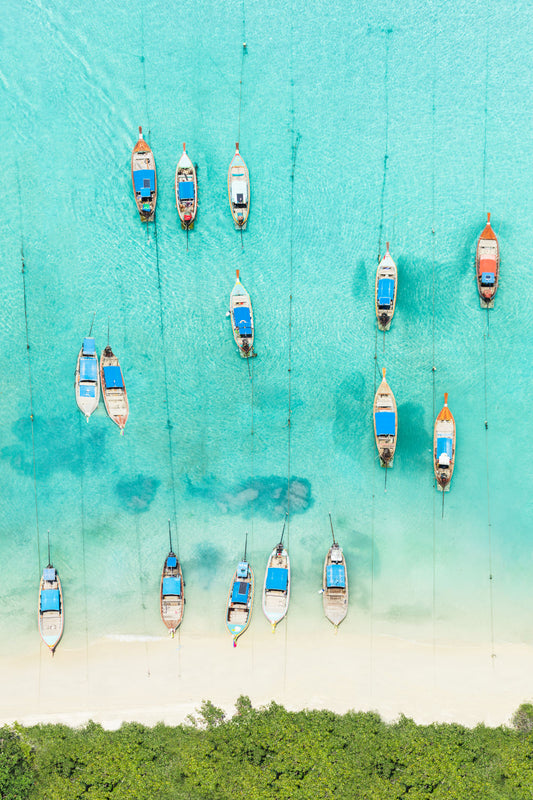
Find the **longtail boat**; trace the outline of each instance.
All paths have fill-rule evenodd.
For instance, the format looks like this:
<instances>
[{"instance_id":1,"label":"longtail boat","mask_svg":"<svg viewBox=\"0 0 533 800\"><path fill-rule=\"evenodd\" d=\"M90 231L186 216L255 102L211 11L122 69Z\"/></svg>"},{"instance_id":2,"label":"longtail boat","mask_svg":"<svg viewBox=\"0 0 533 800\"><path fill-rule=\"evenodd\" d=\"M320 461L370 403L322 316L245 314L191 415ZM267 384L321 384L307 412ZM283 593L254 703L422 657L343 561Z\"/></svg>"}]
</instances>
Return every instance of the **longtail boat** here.
<instances>
[{"instance_id":1,"label":"longtail boat","mask_svg":"<svg viewBox=\"0 0 533 800\"><path fill-rule=\"evenodd\" d=\"M42 639L53 655L63 633L64 622L63 599L61 583L56 570L52 564L50 556L50 543L48 537L48 564L43 570L42 576L40 581L38 610L39 630Z\"/></svg>"},{"instance_id":2,"label":"longtail boat","mask_svg":"<svg viewBox=\"0 0 533 800\"><path fill-rule=\"evenodd\" d=\"M250 296L240 281L239 274L239 270L236 270L236 281L233 289L230 295L230 309L229 313L231 318L234 339L239 349L240 355L244 358L248 358L257 354L253 351L254 331L254 325L253 314Z\"/></svg>"},{"instance_id":3,"label":"longtail boat","mask_svg":"<svg viewBox=\"0 0 533 800\"><path fill-rule=\"evenodd\" d=\"M83 338L83 342L78 356L75 375L75 387L76 401L79 409L85 416L88 423L91 414L95 411L98 406L100 395L100 384L98 358L96 351L95 339L90 336Z\"/></svg>"},{"instance_id":4,"label":"longtail boat","mask_svg":"<svg viewBox=\"0 0 533 800\"><path fill-rule=\"evenodd\" d=\"M129 407L127 393L122 372L119 361L108 344L101 355L100 362L100 377L103 397L107 413L114 423L115 422L123 433L129 414Z\"/></svg>"},{"instance_id":5,"label":"longtail boat","mask_svg":"<svg viewBox=\"0 0 533 800\"><path fill-rule=\"evenodd\" d=\"M195 167L186 152L186 144L183 142L183 152L178 162L175 175L175 192L177 209L181 221L181 225L184 230L188 230L193 228L197 210L197 180Z\"/></svg>"},{"instance_id":6,"label":"longtail boat","mask_svg":"<svg viewBox=\"0 0 533 800\"><path fill-rule=\"evenodd\" d=\"M225 622L227 630L233 636L233 646L236 647L238 639L248 627L251 617L253 604L254 590L254 577L253 572L246 558L247 542L247 536L243 560L239 562L232 579L228 595Z\"/></svg>"},{"instance_id":7,"label":"longtail boat","mask_svg":"<svg viewBox=\"0 0 533 800\"><path fill-rule=\"evenodd\" d=\"M242 157L239 152L239 144L237 141L236 146L236 150L229 167L228 174L228 193L231 212L234 220L235 228L242 230L246 228L250 205L250 188L249 171Z\"/></svg>"},{"instance_id":8,"label":"longtail boat","mask_svg":"<svg viewBox=\"0 0 533 800\"><path fill-rule=\"evenodd\" d=\"M494 307L494 299L498 286L499 279L500 259L498 240L490 224L490 211L487 215L487 223L478 240L476 252L476 276L481 307L490 308Z\"/></svg>"},{"instance_id":9,"label":"longtail boat","mask_svg":"<svg viewBox=\"0 0 533 800\"><path fill-rule=\"evenodd\" d=\"M373 413L375 438L381 465L386 468L392 468L397 440L398 417L396 403L394 395L386 380L386 371L384 367L382 371L383 379L377 390L374 400Z\"/></svg>"},{"instance_id":10,"label":"longtail boat","mask_svg":"<svg viewBox=\"0 0 533 800\"><path fill-rule=\"evenodd\" d=\"M132 153L131 164L132 180L135 202L142 221L148 222L154 219L157 197L157 179L155 159L152 151L144 139L142 133L142 127L139 126L139 137Z\"/></svg>"},{"instance_id":11,"label":"longtail boat","mask_svg":"<svg viewBox=\"0 0 533 800\"><path fill-rule=\"evenodd\" d=\"M450 482L454 471L456 440L456 431L455 420L448 406L448 393L444 393L444 406L437 416L434 429L434 471L438 490L444 492L450 490Z\"/></svg>"},{"instance_id":12,"label":"longtail boat","mask_svg":"<svg viewBox=\"0 0 533 800\"><path fill-rule=\"evenodd\" d=\"M397 267L389 252L389 241L386 244L386 254L381 260L377 268L375 288L375 307L379 330L389 330L395 310L397 287Z\"/></svg>"},{"instance_id":13,"label":"longtail boat","mask_svg":"<svg viewBox=\"0 0 533 800\"><path fill-rule=\"evenodd\" d=\"M348 581L345 558L342 549L336 541L330 513L330 521L333 543L326 556L323 571L323 585L322 589L324 613L328 620L337 628L346 616L348 608Z\"/></svg>"},{"instance_id":14,"label":"longtail boat","mask_svg":"<svg viewBox=\"0 0 533 800\"><path fill-rule=\"evenodd\" d=\"M161 616L164 623L173 637L182 620L183 616L185 599L184 598L184 582L180 563L176 555L173 550L170 525L169 521L169 534L170 550L165 560L162 573L160 587L160 602Z\"/></svg>"},{"instance_id":15,"label":"longtail boat","mask_svg":"<svg viewBox=\"0 0 533 800\"><path fill-rule=\"evenodd\" d=\"M268 559L264 582L262 608L267 619L271 624L273 632L276 626L287 614L290 595L290 562L287 550L283 544L283 539L285 527L285 522L280 541L273 550Z\"/></svg>"}]
</instances>

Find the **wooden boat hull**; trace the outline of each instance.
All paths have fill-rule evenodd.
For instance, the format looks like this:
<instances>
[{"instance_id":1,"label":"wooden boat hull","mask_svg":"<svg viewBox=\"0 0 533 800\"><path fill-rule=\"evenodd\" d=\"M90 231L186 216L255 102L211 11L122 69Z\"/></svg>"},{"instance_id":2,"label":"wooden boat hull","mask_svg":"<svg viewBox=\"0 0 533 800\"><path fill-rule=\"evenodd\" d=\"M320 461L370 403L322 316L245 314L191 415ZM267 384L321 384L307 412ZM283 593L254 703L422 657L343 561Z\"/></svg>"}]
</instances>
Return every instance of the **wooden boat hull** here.
<instances>
[{"instance_id":1,"label":"wooden boat hull","mask_svg":"<svg viewBox=\"0 0 533 800\"><path fill-rule=\"evenodd\" d=\"M100 364L100 379L103 397L106 410L111 420L123 431L127 421L129 413L129 406L126 388L118 358L113 353L108 345L101 355ZM122 386L107 386L105 376L105 367L118 367L122 381Z\"/></svg>"},{"instance_id":2,"label":"wooden boat hull","mask_svg":"<svg viewBox=\"0 0 533 800\"><path fill-rule=\"evenodd\" d=\"M191 160L185 151L185 144L184 150L182 155L177 164L175 176L175 192L176 204L181 223L182 229L193 229L196 215L198 202L196 170ZM180 198L180 194L179 187L180 183L193 184L194 190L192 199L188 198Z\"/></svg>"},{"instance_id":3,"label":"wooden boat hull","mask_svg":"<svg viewBox=\"0 0 533 800\"><path fill-rule=\"evenodd\" d=\"M478 240L476 251L476 278L480 300L480 304L482 308L493 308L495 295L498 287L500 266L500 257L498 240L490 224L490 214L489 212L487 223Z\"/></svg>"},{"instance_id":4,"label":"wooden boat hull","mask_svg":"<svg viewBox=\"0 0 533 800\"><path fill-rule=\"evenodd\" d=\"M397 441L398 420L397 407L394 395L385 378L385 370L383 370L383 379L375 394L373 409L373 418L375 439L381 466L392 469ZM390 415L394 414L394 420Z\"/></svg>"},{"instance_id":5,"label":"wooden boat hull","mask_svg":"<svg viewBox=\"0 0 533 800\"><path fill-rule=\"evenodd\" d=\"M133 150L131 160L131 173L134 198L141 221L146 222L153 221L157 202L157 175L154 155L147 143L142 137L142 129L139 127L139 139Z\"/></svg>"},{"instance_id":6,"label":"wooden boat hull","mask_svg":"<svg viewBox=\"0 0 533 800\"><path fill-rule=\"evenodd\" d=\"M100 375L98 361L96 354L94 356L96 379L95 381L81 380L80 369L83 358L89 358L83 353L83 344L78 354L75 376L75 393L77 406L84 415L87 421L97 408L99 403L100 395ZM94 391L94 396L91 395Z\"/></svg>"},{"instance_id":7,"label":"wooden boat hull","mask_svg":"<svg viewBox=\"0 0 533 800\"><path fill-rule=\"evenodd\" d=\"M327 619L337 628L346 616L348 608L348 578L345 559L341 548L335 543L329 550L326 556L323 571L323 587L322 591L324 612ZM344 586L328 586L328 567L333 566L344 566Z\"/></svg>"},{"instance_id":8,"label":"wooden boat hull","mask_svg":"<svg viewBox=\"0 0 533 800\"><path fill-rule=\"evenodd\" d=\"M434 467L434 473L438 491L446 492L450 490L450 485L454 470L456 443L456 430L455 421L447 405L447 394L445 394L445 405L435 420L433 445Z\"/></svg>"},{"instance_id":9,"label":"wooden boat hull","mask_svg":"<svg viewBox=\"0 0 533 800\"><path fill-rule=\"evenodd\" d=\"M235 155L230 163L228 174L228 196L232 215L236 229L246 230L250 207L250 188L249 171L239 151L237 142Z\"/></svg>"},{"instance_id":10,"label":"wooden boat hull","mask_svg":"<svg viewBox=\"0 0 533 800\"><path fill-rule=\"evenodd\" d=\"M170 552L165 560L161 577L160 586L160 608L162 621L173 635L181 623L183 618L185 601L184 590L184 584L181 566L179 561L173 552ZM179 579L180 583L180 594L164 593L164 584L165 578L170 578ZM173 558L177 563L172 565Z\"/></svg>"},{"instance_id":11,"label":"wooden boat hull","mask_svg":"<svg viewBox=\"0 0 533 800\"><path fill-rule=\"evenodd\" d=\"M230 586L227 603L225 624L228 631L232 636L234 645L236 645L237 640L246 630L250 622L253 607L254 591L254 575L252 570L248 566L248 574L246 578L238 577L238 568L234 573ZM234 603L232 600L234 586L237 581L240 583L245 583L250 585L248 592L246 603Z\"/></svg>"},{"instance_id":12,"label":"wooden boat hull","mask_svg":"<svg viewBox=\"0 0 533 800\"><path fill-rule=\"evenodd\" d=\"M238 347L241 357L248 358L254 355L253 345L254 339L254 322L252 306L250 297L240 281L238 270L237 273L237 279L234 287L230 295L230 314L234 339ZM249 322L248 327L239 326L239 317L242 318L243 310L247 309L249 313Z\"/></svg>"},{"instance_id":13,"label":"wooden boat hull","mask_svg":"<svg viewBox=\"0 0 533 800\"><path fill-rule=\"evenodd\" d=\"M54 581L45 580L44 571L40 581L38 607L39 632L44 643L53 654L63 634L64 622L63 599L61 583L56 571ZM48 589L56 589L59 593L59 611L42 611L42 603L43 591ZM54 569L50 564L46 569Z\"/></svg>"},{"instance_id":14,"label":"wooden boat hull","mask_svg":"<svg viewBox=\"0 0 533 800\"><path fill-rule=\"evenodd\" d=\"M375 290L375 307L378 325L379 329L385 331L390 329L392 320L395 310L397 290L397 267L389 252L389 243L387 242L386 254L380 262L376 273ZM393 280L393 284L389 283Z\"/></svg>"},{"instance_id":15,"label":"wooden boat hull","mask_svg":"<svg viewBox=\"0 0 533 800\"><path fill-rule=\"evenodd\" d=\"M290 562L287 550L283 547L280 551L278 546L273 549L268 560L264 578L262 603L263 613L274 629L277 624L284 618L287 613L290 599ZM286 589L267 588L269 576L269 569L280 569L286 571Z\"/></svg>"}]
</instances>

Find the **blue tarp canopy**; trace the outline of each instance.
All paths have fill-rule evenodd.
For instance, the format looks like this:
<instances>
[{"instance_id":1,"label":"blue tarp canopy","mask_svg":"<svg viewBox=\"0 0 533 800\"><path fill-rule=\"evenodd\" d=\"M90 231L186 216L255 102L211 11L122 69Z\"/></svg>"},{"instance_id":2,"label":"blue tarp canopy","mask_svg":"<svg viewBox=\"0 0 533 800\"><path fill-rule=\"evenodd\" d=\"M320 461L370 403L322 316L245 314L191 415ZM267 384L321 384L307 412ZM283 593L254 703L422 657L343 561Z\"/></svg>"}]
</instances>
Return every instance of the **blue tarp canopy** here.
<instances>
[{"instance_id":1,"label":"blue tarp canopy","mask_svg":"<svg viewBox=\"0 0 533 800\"><path fill-rule=\"evenodd\" d=\"M481 277L481 281L483 285L491 286L494 285L495 281L495 274L492 272L483 272Z\"/></svg>"},{"instance_id":2,"label":"blue tarp canopy","mask_svg":"<svg viewBox=\"0 0 533 800\"><path fill-rule=\"evenodd\" d=\"M83 355L96 355L95 339L91 337L86 337L83 341Z\"/></svg>"},{"instance_id":3,"label":"blue tarp canopy","mask_svg":"<svg viewBox=\"0 0 533 800\"><path fill-rule=\"evenodd\" d=\"M169 556L167 559L167 566L170 567L176 567L177 563L177 559L176 556Z\"/></svg>"},{"instance_id":4,"label":"blue tarp canopy","mask_svg":"<svg viewBox=\"0 0 533 800\"><path fill-rule=\"evenodd\" d=\"M284 568L268 568L266 583L266 589L271 590L286 591L288 583L288 570Z\"/></svg>"},{"instance_id":5,"label":"blue tarp canopy","mask_svg":"<svg viewBox=\"0 0 533 800\"><path fill-rule=\"evenodd\" d=\"M124 388L121 371L119 366L104 366L104 379L106 387L111 388Z\"/></svg>"},{"instance_id":6,"label":"blue tarp canopy","mask_svg":"<svg viewBox=\"0 0 533 800\"><path fill-rule=\"evenodd\" d=\"M60 594L58 589L46 589L41 592L41 611L60 611Z\"/></svg>"},{"instance_id":7,"label":"blue tarp canopy","mask_svg":"<svg viewBox=\"0 0 533 800\"><path fill-rule=\"evenodd\" d=\"M182 181L178 183L179 195L179 200L194 200L194 182L190 181Z\"/></svg>"},{"instance_id":8,"label":"blue tarp canopy","mask_svg":"<svg viewBox=\"0 0 533 800\"><path fill-rule=\"evenodd\" d=\"M241 336L252 334L250 310L244 306L238 306L234 308L233 313L235 325L238 329Z\"/></svg>"},{"instance_id":9,"label":"blue tarp canopy","mask_svg":"<svg viewBox=\"0 0 533 800\"><path fill-rule=\"evenodd\" d=\"M179 596L181 593L181 579L178 577L164 577L163 579L162 594L165 596L171 595L175 596Z\"/></svg>"},{"instance_id":10,"label":"blue tarp canopy","mask_svg":"<svg viewBox=\"0 0 533 800\"><path fill-rule=\"evenodd\" d=\"M378 281L378 306L391 306L394 294L394 279L390 278L383 278Z\"/></svg>"},{"instance_id":11,"label":"blue tarp canopy","mask_svg":"<svg viewBox=\"0 0 533 800\"><path fill-rule=\"evenodd\" d=\"M381 411L375 413L376 432L377 436L386 435L394 435L396 431L396 414L393 412L387 412Z\"/></svg>"},{"instance_id":12,"label":"blue tarp canopy","mask_svg":"<svg viewBox=\"0 0 533 800\"><path fill-rule=\"evenodd\" d=\"M142 198L149 198L152 191L155 191L155 170L138 170L133 172L135 191L140 192Z\"/></svg>"},{"instance_id":13,"label":"blue tarp canopy","mask_svg":"<svg viewBox=\"0 0 533 800\"><path fill-rule=\"evenodd\" d=\"M239 581L235 581L233 585L232 596L231 601L234 603L241 603L246 604L248 600L248 596L250 588L250 584L247 582Z\"/></svg>"},{"instance_id":14,"label":"blue tarp canopy","mask_svg":"<svg viewBox=\"0 0 533 800\"><path fill-rule=\"evenodd\" d=\"M82 357L80 360L80 380L85 381L97 381L97 362L95 358L86 358Z\"/></svg>"},{"instance_id":15,"label":"blue tarp canopy","mask_svg":"<svg viewBox=\"0 0 533 800\"><path fill-rule=\"evenodd\" d=\"M439 458L442 454L446 453L451 459L452 455L452 438L448 437L437 437L437 458Z\"/></svg>"},{"instance_id":16,"label":"blue tarp canopy","mask_svg":"<svg viewBox=\"0 0 533 800\"><path fill-rule=\"evenodd\" d=\"M56 573L55 568L51 567L50 567L43 569L43 579L46 581L54 581L56 578Z\"/></svg>"},{"instance_id":17,"label":"blue tarp canopy","mask_svg":"<svg viewBox=\"0 0 533 800\"><path fill-rule=\"evenodd\" d=\"M79 387L79 393L80 397L85 398L96 398L96 384L81 384Z\"/></svg>"},{"instance_id":18,"label":"blue tarp canopy","mask_svg":"<svg viewBox=\"0 0 533 800\"><path fill-rule=\"evenodd\" d=\"M337 587L344 588L345 586L345 572L344 565L340 564L333 564L327 566L327 588Z\"/></svg>"}]
</instances>

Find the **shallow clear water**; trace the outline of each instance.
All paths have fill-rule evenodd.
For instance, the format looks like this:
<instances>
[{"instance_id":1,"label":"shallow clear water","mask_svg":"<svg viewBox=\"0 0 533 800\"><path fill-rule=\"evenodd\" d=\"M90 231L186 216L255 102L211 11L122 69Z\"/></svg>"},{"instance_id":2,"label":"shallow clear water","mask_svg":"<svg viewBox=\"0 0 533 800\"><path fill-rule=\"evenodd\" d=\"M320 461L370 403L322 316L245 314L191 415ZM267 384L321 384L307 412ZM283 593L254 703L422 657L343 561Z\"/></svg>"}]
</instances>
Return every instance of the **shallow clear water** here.
<instances>
[{"instance_id":1,"label":"shallow clear water","mask_svg":"<svg viewBox=\"0 0 533 800\"><path fill-rule=\"evenodd\" d=\"M289 474L294 478L289 543L294 578L289 625L330 634L317 592L330 539L328 510L346 554L351 588L350 612L342 628L434 640L531 641L531 466L527 450L531 346L531 283L525 280L531 256L531 15L525 3L358 3L262 4L235 2L192 4L183 17L167 4L53 2L6 6L0 74L3 86L4 224L0 227L2 296L0 367L2 605L0 631L17 652L37 653L36 595L50 529L53 560L62 577L67 613L62 647L77 647L103 634L162 635L157 585L167 548L167 519L171 517L187 584L187 607L181 633L222 631L227 587L249 530L249 556L259 584L282 526ZM124 438L106 416L102 403L87 425L75 406L73 387L75 361L93 316L98 350L109 341L121 361L131 405ZM374 446L371 411L377 376L384 365L399 406L399 444L386 489ZM131 196L130 155L140 123L154 152L158 170L157 227L141 225ZM432 425L446 390L457 425L457 463L442 519L441 496L434 489L431 457ZM490 324L478 301L472 260L488 209L501 247L501 282ZM253 300L258 355L250 378L225 317L236 267ZM174 204L173 175L183 140L198 169L200 206L188 253ZM373 302L374 271L387 239L399 270L398 306L390 333L377 335ZM243 249L228 209L226 175L237 138L252 178L252 206ZM257 599L249 637L269 632ZM289 334L291 343L291 448L288 468Z\"/></svg>"}]
</instances>

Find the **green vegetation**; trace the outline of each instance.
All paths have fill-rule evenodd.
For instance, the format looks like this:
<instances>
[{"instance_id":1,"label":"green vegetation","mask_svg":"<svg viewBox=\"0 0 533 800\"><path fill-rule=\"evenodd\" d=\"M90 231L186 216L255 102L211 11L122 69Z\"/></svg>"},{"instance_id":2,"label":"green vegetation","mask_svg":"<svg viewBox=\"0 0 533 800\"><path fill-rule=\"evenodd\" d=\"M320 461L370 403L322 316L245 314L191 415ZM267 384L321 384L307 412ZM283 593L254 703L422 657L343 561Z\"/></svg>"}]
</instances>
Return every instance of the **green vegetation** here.
<instances>
[{"instance_id":1,"label":"green vegetation","mask_svg":"<svg viewBox=\"0 0 533 800\"><path fill-rule=\"evenodd\" d=\"M222 710L205 701L195 717L190 717L185 725L172 728L161 724L150 729L138 724L124 724L118 731L105 731L93 722L78 731L58 724L0 729L0 797L4 800L191 800L317 800L324 797L339 800L385 800L396 798L443 800L523 800L533 798L533 705L522 705L513 717L513 727L488 728L482 725L470 729L454 724L418 725L403 716L395 724L384 723L376 713L348 713L342 716L326 711L289 712L274 703L263 709L254 709L246 696L236 702L236 715L227 721Z\"/></svg>"}]
</instances>

